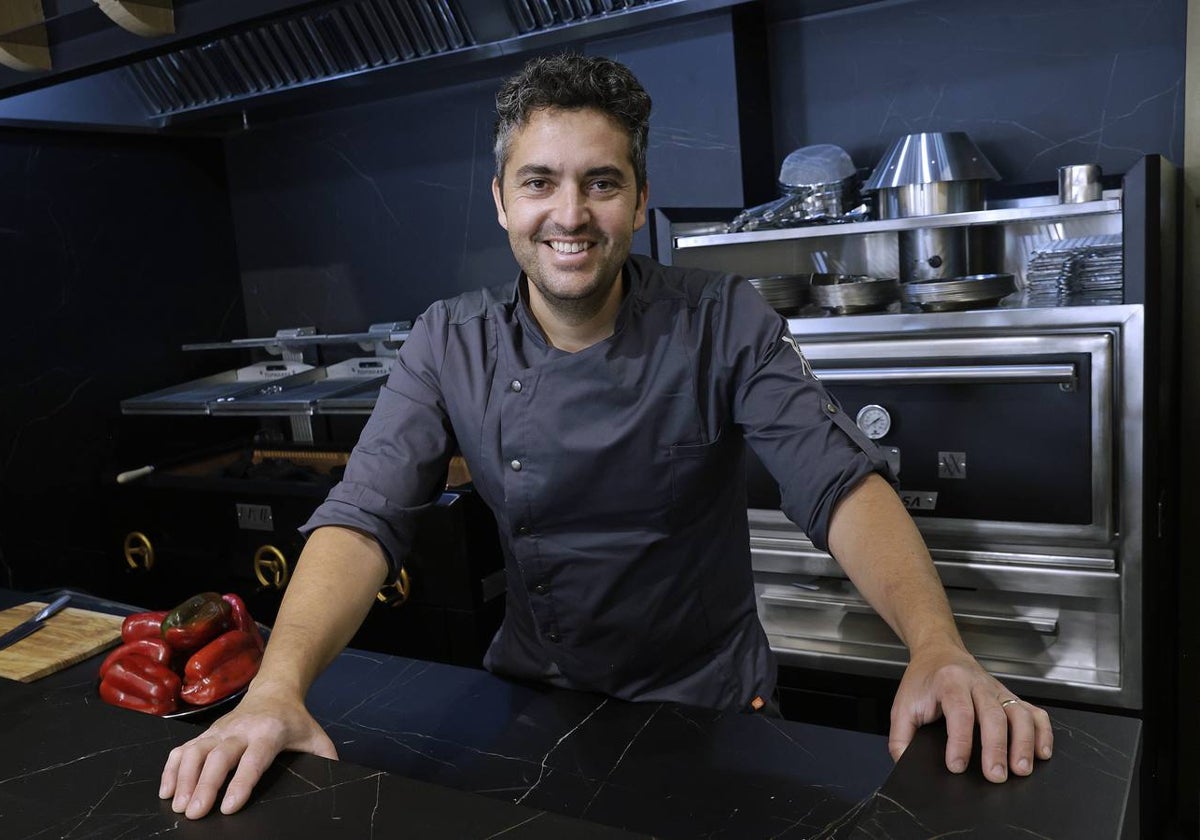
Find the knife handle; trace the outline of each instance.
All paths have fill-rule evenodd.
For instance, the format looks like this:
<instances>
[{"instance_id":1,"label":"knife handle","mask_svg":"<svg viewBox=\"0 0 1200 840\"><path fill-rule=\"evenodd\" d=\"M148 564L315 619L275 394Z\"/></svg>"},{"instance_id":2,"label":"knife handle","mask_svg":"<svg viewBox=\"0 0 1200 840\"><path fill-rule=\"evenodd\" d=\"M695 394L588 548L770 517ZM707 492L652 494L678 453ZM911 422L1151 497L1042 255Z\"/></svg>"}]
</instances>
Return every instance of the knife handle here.
<instances>
[{"instance_id":1,"label":"knife handle","mask_svg":"<svg viewBox=\"0 0 1200 840\"><path fill-rule=\"evenodd\" d=\"M33 620L37 622L43 621L59 612L69 603L71 596L68 594L64 594L46 606L35 615Z\"/></svg>"}]
</instances>

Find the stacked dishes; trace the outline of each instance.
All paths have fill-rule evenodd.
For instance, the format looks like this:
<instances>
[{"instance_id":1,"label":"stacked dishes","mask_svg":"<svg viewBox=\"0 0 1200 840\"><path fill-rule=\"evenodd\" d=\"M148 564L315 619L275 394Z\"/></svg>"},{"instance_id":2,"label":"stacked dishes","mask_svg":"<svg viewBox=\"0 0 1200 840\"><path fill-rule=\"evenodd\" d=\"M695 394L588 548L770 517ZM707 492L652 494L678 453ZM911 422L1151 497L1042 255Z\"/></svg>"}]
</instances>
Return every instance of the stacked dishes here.
<instances>
[{"instance_id":1,"label":"stacked dishes","mask_svg":"<svg viewBox=\"0 0 1200 840\"><path fill-rule=\"evenodd\" d=\"M813 302L835 314L850 314L884 310L899 297L899 288L896 278L876 278L864 275L812 274L810 291Z\"/></svg>"},{"instance_id":2,"label":"stacked dishes","mask_svg":"<svg viewBox=\"0 0 1200 840\"><path fill-rule=\"evenodd\" d=\"M1028 302L1033 305L1123 304L1123 254L1121 234L1100 234L1054 241L1039 247L1031 254L1025 276Z\"/></svg>"},{"instance_id":3,"label":"stacked dishes","mask_svg":"<svg viewBox=\"0 0 1200 840\"><path fill-rule=\"evenodd\" d=\"M917 305L923 310L937 312L970 309L993 306L1016 289L1014 275L1005 273L969 275L942 280L915 280L905 284L902 288L904 300Z\"/></svg>"},{"instance_id":4,"label":"stacked dishes","mask_svg":"<svg viewBox=\"0 0 1200 840\"><path fill-rule=\"evenodd\" d=\"M748 278L748 282L760 293L771 307L782 314L792 315L799 311L807 303L808 275L788 275L784 274L757 278Z\"/></svg>"}]
</instances>

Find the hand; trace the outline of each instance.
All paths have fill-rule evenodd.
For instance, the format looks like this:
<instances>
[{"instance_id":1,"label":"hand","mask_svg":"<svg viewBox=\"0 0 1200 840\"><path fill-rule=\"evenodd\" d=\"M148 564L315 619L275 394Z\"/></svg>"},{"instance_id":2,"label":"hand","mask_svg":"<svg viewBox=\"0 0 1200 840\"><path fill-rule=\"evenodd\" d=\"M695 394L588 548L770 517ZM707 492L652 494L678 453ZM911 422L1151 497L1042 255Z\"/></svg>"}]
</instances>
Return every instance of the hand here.
<instances>
[{"instance_id":1,"label":"hand","mask_svg":"<svg viewBox=\"0 0 1200 840\"><path fill-rule=\"evenodd\" d=\"M172 800L172 810L196 820L210 812L226 776L237 767L219 810L226 814L234 813L246 803L254 787L278 754L286 750L306 752L337 760L334 744L298 699L252 688L234 710L215 721L206 732L171 751L163 771L159 793L160 798Z\"/></svg>"},{"instance_id":2,"label":"hand","mask_svg":"<svg viewBox=\"0 0 1200 840\"><path fill-rule=\"evenodd\" d=\"M899 759L920 726L945 716L948 736L945 757L946 766L951 772L960 773L966 769L971 753L976 719L979 723L984 777L996 783L1007 780L1009 770L1022 777L1033 772L1035 758L1049 759L1053 749L1053 734L1048 714L1043 709L1021 700L985 671L969 653L955 645L945 645L934 650L914 653L897 692L892 708L889 747L893 760Z\"/></svg>"}]
</instances>

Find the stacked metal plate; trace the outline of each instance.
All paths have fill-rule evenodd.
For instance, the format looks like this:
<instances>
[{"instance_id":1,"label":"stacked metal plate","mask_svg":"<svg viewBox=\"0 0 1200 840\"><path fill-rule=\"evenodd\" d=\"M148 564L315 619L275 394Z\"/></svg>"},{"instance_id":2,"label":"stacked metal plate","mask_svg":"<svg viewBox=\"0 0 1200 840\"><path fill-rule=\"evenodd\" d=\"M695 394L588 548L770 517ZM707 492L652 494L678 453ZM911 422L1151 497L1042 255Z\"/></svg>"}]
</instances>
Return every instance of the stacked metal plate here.
<instances>
[{"instance_id":1,"label":"stacked metal plate","mask_svg":"<svg viewBox=\"0 0 1200 840\"><path fill-rule=\"evenodd\" d=\"M804 306L808 298L809 274L786 274L755 278L748 278L749 282L775 310L783 314L795 314Z\"/></svg>"},{"instance_id":2,"label":"stacked metal plate","mask_svg":"<svg viewBox=\"0 0 1200 840\"><path fill-rule=\"evenodd\" d=\"M885 309L899 297L898 282L893 278L876 278L863 275L813 274L811 281L811 295L814 303L834 314L843 315L879 311Z\"/></svg>"},{"instance_id":3,"label":"stacked metal plate","mask_svg":"<svg viewBox=\"0 0 1200 840\"><path fill-rule=\"evenodd\" d=\"M947 279L918 280L902 284L902 295L905 301L915 304L925 311L938 312L981 308L996 305L1005 297L1014 292L1016 288L1014 276L1008 273L968 275Z\"/></svg>"},{"instance_id":4,"label":"stacked metal plate","mask_svg":"<svg viewBox=\"0 0 1200 840\"><path fill-rule=\"evenodd\" d=\"M1032 305L1098 305L1119 304L1123 302L1123 256L1121 234L1097 234L1053 241L1034 249L1029 259L1025 276L1027 302Z\"/></svg>"}]
</instances>

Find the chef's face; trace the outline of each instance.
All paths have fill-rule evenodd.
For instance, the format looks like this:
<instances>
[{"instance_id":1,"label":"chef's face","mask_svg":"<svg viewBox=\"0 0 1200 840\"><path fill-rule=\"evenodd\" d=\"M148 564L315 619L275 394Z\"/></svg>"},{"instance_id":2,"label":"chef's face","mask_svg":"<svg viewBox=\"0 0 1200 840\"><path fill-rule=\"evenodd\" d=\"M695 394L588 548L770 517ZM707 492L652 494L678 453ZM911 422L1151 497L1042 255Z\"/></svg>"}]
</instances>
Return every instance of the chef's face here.
<instances>
[{"instance_id":1,"label":"chef's face","mask_svg":"<svg viewBox=\"0 0 1200 840\"><path fill-rule=\"evenodd\" d=\"M546 109L534 112L528 122L514 133L503 172L503 183L493 180L493 193L500 225L506 229L514 255L531 282L530 295L539 294L552 310L578 311L606 300L631 248L632 233L644 226L647 189L637 187L630 152L630 137L617 122L596 109Z\"/></svg>"}]
</instances>

